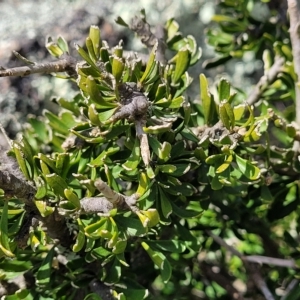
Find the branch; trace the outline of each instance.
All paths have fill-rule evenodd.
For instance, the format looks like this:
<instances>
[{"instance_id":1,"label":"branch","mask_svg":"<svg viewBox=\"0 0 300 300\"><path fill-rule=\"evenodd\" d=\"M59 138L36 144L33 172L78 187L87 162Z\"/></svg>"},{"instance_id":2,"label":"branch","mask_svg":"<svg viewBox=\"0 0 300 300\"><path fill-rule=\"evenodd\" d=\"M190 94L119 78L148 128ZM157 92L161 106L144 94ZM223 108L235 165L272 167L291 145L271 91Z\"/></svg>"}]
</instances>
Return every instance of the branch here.
<instances>
[{"instance_id":1,"label":"branch","mask_svg":"<svg viewBox=\"0 0 300 300\"><path fill-rule=\"evenodd\" d=\"M118 88L120 99L121 106L117 112L107 121L110 122L115 122L121 119L125 118L129 120L133 120L135 122L136 134L140 140L140 144L141 154L145 166L149 166L150 162L150 153L148 139L146 134L143 129L145 125L147 112L148 112L149 102L145 95L138 88L137 84L133 82L121 84Z\"/></svg>"},{"instance_id":2,"label":"branch","mask_svg":"<svg viewBox=\"0 0 300 300\"><path fill-rule=\"evenodd\" d=\"M266 300L275 300L275 299L269 289L264 279L261 274L257 264L253 264L249 263L251 264L247 264L246 268L250 273L252 279L256 286L263 294Z\"/></svg>"},{"instance_id":3,"label":"branch","mask_svg":"<svg viewBox=\"0 0 300 300\"><path fill-rule=\"evenodd\" d=\"M126 196L116 192L110 188L107 184L100 179L97 179L93 185L102 193L104 197L87 197L80 200L80 204L82 213L89 214L95 213L103 215L107 215L114 208L130 210L134 212L138 211L136 204L138 197L136 194L130 196Z\"/></svg>"},{"instance_id":4,"label":"branch","mask_svg":"<svg viewBox=\"0 0 300 300\"><path fill-rule=\"evenodd\" d=\"M145 121L144 119L140 120L135 121L136 134L140 140L140 146L142 159L146 167L148 167L150 164L151 159L150 156L150 151L148 139L147 134L144 132L143 127L144 127L146 122Z\"/></svg>"},{"instance_id":5,"label":"branch","mask_svg":"<svg viewBox=\"0 0 300 300\"><path fill-rule=\"evenodd\" d=\"M252 105L258 101L262 95L269 85L273 83L277 78L278 74L281 72L283 65L285 61L283 57L275 57L275 61L271 68L261 77L259 81L256 85L253 90L248 97L246 101L249 105Z\"/></svg>"},{"instance_id":6,"label":"branch","mask_svg":"<svg viewBox=\"0 0 300 300\"><path fill-rule=\"evenodd\" d=\"M150 29L150 25L148 24L144 18L142 18L135 16L131 21L129 28L137 34L140 38L143 44L145 44L149 51L151 51L157 41L158 44L156 56L156 59L163 64L167 63L166 62L165 53L166 46L164 40L164 34L165 36L164 29L161 27L157 27L156 34L156 35L153 34Z\"/></svg>"},{"instance_id":7,"label":"branch","mask_svg":"<svg viewBox=\"0 0 300 300\"><path fill-rule=\"evenodd\" d=\"M26 179L19 169L19 167L16 161L13 157L8 156L5 151L4 152L0 147L0 188L4 190L5 196L8 198L15 197L21 200L28 206L33 209L35 206L33 202L34 197L36 192L36 188L28 181Z\"/></svg>"},{"instance_id":8,"label":"branch","mask_svg":"<svg viewBox=\"0 0 300 300\"><path fill-rule=\"evenodd\" d=\"M0 188L4 190L4 196L7 198L15 197L21 200L25 205L25 209L27 213L27 222L24 223L24 228L17 237L18 244L22 249L26 244L32 219L36 218L42 222L47 229L49 236L54 239L58 239L64 247L69 247L71 244L71 235L66 225L64 217L60 216L56 210L54 213L46 217L42 217L39 212L33 201L36 193L36 187L26 179L19 169L19 167L15 159L7 155L5 151L2 152L0 148Z\"/></svg>"},{"instance_id":9,"label":"branch","mask_svg":"<svg viewBox=\"0 0 300 300\"><path fill-rule=\"evenodd\" d=\"M289 295L294 289L295 288L298 286L299 282L299 280L297 279L293 279L288 285L285 290L285 294L282 296L280 300L284 300L288 299L290 295Z\"/></svg>"},{"instance_id":10,"label":"branch","mask_svg":"<svg viewBox=\"0 0 300 300\"><path fill-rule=\"evenodd\" d=\"M244 256L241 258L249 262L260 264L265 264L277 266L282 267L284 267L296 269L298 268L294 260L292 259L284 259L269 257L257 255L252 255L248 256Z\"/></svg>"},{"instance_id":11,"label":"branch","mask_svg":"<svg viewBox=\"0 0 300 300\"><path fill-rule=\"evenodd\" d=\"M201 270L203 271L205 275L209 280L214 281L226 290L229 295L231 299L238 300L243 300L244 298L240 293L233 285L231 280L226 276L220 272L216 273L215 271L214 273L213 267L208 264L204 262L203 261L200 265Z\"/></svg>"},{"instance_id":12,"label":"branch","mask_svg":"<svg viewBox=\"0 0 300 300\"><path fill-rule=\"evenodd\" d=\"M67 72L74 75L75 73L76 64L76 60L70 56L68 56L63 59L54 62L42 63L36 63L32 65L12 68L8 69L1 69L0 72L0 77L17 76L26 76L37 73L46 74L48 74L60 72Z\"/></svg>"},{"instance_id":13,"label":"branch","mask_svg":"<svg viewBox=\"0 0 300 300\"><path fill-rule=\"evenodd\" d=\"M214 234L209 230L206 230L207 234L212 237L215 242L224 247L232 253L240 258L241 258L246 269L249 273L256 286L264 295L267 300L275 300L272 294L269 290L258 268L257 264L251 263L247 260L247 255L246 257L241 253L237 250L226 243L223 239L218 236Z\"/></svg>"},{"instance_id":14,"label":"branch","mask_svg":"<svg viewBox=\"0 0 300 300\"><path fill-rule=\"evenodd\" d=\"M292 47L293 56L294 62L294 66L295 72L297 76L297 82L295 82L295 91L296 97L295 101L296 109L296 121L299 126L300 126L300 88L299 84L300 78L300 26L299 22L300 18L300 10L299 6L300 6L299 0L289 0L287 1L288 5L288 10L290 18L290 36Z\"/></svg>"}]
</instances>

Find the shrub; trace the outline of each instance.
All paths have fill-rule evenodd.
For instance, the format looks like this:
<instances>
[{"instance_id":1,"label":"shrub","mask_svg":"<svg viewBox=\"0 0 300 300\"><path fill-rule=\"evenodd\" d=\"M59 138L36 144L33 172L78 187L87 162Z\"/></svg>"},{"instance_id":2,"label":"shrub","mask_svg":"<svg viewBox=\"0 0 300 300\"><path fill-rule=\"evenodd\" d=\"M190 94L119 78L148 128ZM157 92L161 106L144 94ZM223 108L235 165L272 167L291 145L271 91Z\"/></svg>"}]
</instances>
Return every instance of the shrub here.
<instances>
[{"instance_id":1,"label":"shrub","mask_svg":"<svg viewBox=\"0 0 300 300\"><path fill-rule=\"evenodd\" d=\"M85 47L75 46L82 60L71 55L67 42L61 37L47 40L46 47L57 60L43 64L32 62L16 54L28 66L0 71L0 76L17 76L35 73L53 73L77 84L79 92L73 99L58 98L57 103L61 108L58 115L45 110L43 116L30 116L20 140L11 141L9 151L1 154L0 183L1 192L0 249L1 282L6 288L6 299L164 299L241 299L245 297L274 299L284 293L287 299L295 299L300 291L297 280L299 177L299 120L297 75L297 44L298 37L293 30L293 1L288 1L291 27L288 35L288 20L274 2L225 0L220 4L221 14L213 17L219 26L208 30L208 41L221 56L204 63L207 68L215 67L251 51L264 62L264 74L247 98L243 90L232 87L228 80L221 78L214 91L203 72L199 77L200 99L189 99L187 91L192 81L188 71L202 56L193 36L183 36L175 20L169 20L165 26L165 37L158 38L151 32L144 10L128 24L119 17L117 22L135 32L150 51L148 56L124 52L122 42L111 49L102 39L99 27L91 26ZM25 280L21 285L13 281L20 275Z\"/></svg>"}]
</instances>

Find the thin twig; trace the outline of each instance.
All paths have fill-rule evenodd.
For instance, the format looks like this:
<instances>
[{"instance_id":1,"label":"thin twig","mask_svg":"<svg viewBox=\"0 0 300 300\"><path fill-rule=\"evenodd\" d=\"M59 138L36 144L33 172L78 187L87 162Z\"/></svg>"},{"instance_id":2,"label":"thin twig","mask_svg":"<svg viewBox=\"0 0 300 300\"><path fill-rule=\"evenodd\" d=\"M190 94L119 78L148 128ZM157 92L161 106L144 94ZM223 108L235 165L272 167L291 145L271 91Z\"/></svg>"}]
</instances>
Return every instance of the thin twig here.
<instances>
[{"instance_id":1,"label":"thin twig","mask_svg":"<svg viewBox=\"0 0 300 300\"><path fill-rule=\"evenodd\" d=\"M156 59L163 64L167 63L166 62L165 53L166 46L164 41L164 37L165 33L163 28L161 27L157 27L156 31L156 35L154 35L151 31L150 26L145 20L145 19L135 16L131 21L129 28L137 34L140 38L143 44L151 51L155 44L158 43L156 55Z\"/></svg>"},{"instance_id":2,"label":"thin twig","mask_svg":"<svg viewBox=\"0 0 300 300\"><path fill-rule=\"evenodd\" d=\"M33 65L18 67L1 70L0 71L0 77L25 76L26 76L37 73L46 74L48 74L60 72L75 72L76 63L74 58L70 57L69 57L53 62L41 63L37 63Z\"/></svg>"},{"instance_id":3,"label":"thin twig","mask_svg":"<svg viewBox=\"0 0 300 300\"><path fill-rule=\"evenodd\" d=\"M264 279L261 274L257 264L250 264L252 263L245 265L246 269L248 270L250 274L252 279L256 286L263 294L266 300L275 300L274 296L273 296L268 287Z\"/></svg>"},{"instance_id":4,"label":"thin twig","mask_svg":"<svg viewBox=\"0 0 300 300\"><path fill-rule=\"evenodd\" d=\"M270 69L262 76L248 97L246 101L249 105L252 105L258 101L259 101L262 95L269 85L273 83L277 78L279 73L281 72L284 62L285 61L283 57L276 57L274 63Z\"/></svg>"},{"instance_id":5,"label":"thin twig","mask_svg":"<svg viewBox=\"0 0 300 300\"><path fill-rule=\"evenodd\" d=\"M294 269L298 267L293 259L282 259L270 257L263 256L257 255L252 255L250 256L243 256L243 259L249 262L251 262L261 264L265 264L277 266L281 267L294 268Z\"/></svg>"},{"instance_id":6,"label":"thin twig","mask_svg":"<svg viewBox=\"0 0 300 300\"><path fill-rule=\"evenodd\" d=\"M289 294L293 291L296 286L298 286L299 282L299 280L297 279L293 279L288 285L285 290L285 294L282 296L280 300L285 300L290 296Z\"/></svg>"},{"instance_id":7,"label":"thin twig","mask_svg":"<svg viewBox=\"0 0 300 300\"><path fill-rule=\"evenodd\" d=\"M218 236L214 234L209 230L206 230L207 234L213 238L215 242L222 246L228 250L235 255L241 258L246 269L249 273L252 279L256 286L264 295L266 299L267 300L273 300L275 299L270 291L261 274L257 264L252 263L248 262L242 254L237 250L226 243L223 239Z\"/></svg>"},{"instance_id":8,"label":"thin twig","mask_svg":"<svg viewBox=\"0 0 300 300\"><path fill-rule=\"evenodd\" d=\"M228 274L223 274L220 272L217 273L213 271L213 266L210 265L204 262L203 261L200 265L201 270L205 275L208 279L215 282L225 289L231 298L231 299L238 300L243 300L244 298L241 294L233 285L232 280L231 281Z\"/></svg>"}]
</instances>

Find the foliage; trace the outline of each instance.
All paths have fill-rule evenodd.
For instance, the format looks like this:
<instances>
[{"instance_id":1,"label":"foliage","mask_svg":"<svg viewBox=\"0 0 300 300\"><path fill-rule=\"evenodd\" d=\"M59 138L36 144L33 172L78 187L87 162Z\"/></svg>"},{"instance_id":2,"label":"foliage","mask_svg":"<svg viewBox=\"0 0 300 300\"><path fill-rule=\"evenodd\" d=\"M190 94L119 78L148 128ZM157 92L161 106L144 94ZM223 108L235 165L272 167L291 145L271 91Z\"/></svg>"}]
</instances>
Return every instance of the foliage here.
<instances>
[{"instance_id":1,"label":"foliage","mask_svg":"<svg viewBox=\"0 0 300 300\"><path fill-rule=\"evenodd\" d=\"M35 283L10 294L4 299L75 299L79 292L88 299L112 299L92 289L91 283L95 280L112 289L114 299L206 299L231 299L232 294L225 283L232 283L238 279L246 295L256 300L262 292L258 283L252 287L246 284L256 276L261 276L273 294L297 278L297 263L292 267L272 267L264 265L254 270L252 263L244 257L256 255L296 262L299 256L298 237L299 159L295 143L299 138L298 128L293 122L295 115L294 71L287 22L265 1L224 0L220 5L221 13L213 18L220 26L207 30L208 41L222 57L206 62L206 67L214 67L250 51L263 60L265 75L278 57L283 58L283 64L273 81L259 87L258 101L249 104L242 90L232 87L227 79L221 79L214 91L204 73L199 75L200 101L187 98L187 91L192 79L187 72L200 58L201 52L192 36L182 36L175 20L166 22L166 46L173 55L165 65L156 59L160 44L155 43L145 65L138 55L125 57L122 42L111 48L103 41L98 27L92 25L84 47L77 45L76 49L83 61L76 64L76 73L68 72L65 79L77 83L79 93L72 99L57 98L57 103L61 108L59 115L45 110L42 117L30 116L21 140L13 142L9 155L17 160L20 170L34 189L33 206L10 194L2 186L0 231L1 281L6 282L23 273ZM55 41L49 39L46 44L50 53L57 58L69 57L70 51L66 41L61 36ZM60 236L53 236L49 225L51 220L66 227ZM289 294L290 299L300 291L297 285ZM222 243L217 237L236 248L237 253ZM117 23L130 27L124 20L118 17ZM256 9L262 9L266 13L257 17ZM141 22L146 22L146 15L142 12Z\"/></svg>"}]
</instances>

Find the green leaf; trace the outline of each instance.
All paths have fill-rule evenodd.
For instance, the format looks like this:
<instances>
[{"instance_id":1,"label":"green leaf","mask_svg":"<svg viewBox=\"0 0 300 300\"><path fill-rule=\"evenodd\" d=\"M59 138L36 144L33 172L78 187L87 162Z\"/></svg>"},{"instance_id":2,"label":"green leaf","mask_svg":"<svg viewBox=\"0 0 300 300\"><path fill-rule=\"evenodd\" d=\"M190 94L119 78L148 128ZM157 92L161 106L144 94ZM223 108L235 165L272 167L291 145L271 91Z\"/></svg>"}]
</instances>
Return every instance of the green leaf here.
<instances>
[{"instance_id":1,"label":"green leaf","mask_svg":"<svg viewBox=\"0 0 300 300\"><path fill-rule=\"evenodd\" d=\"M261 174L259 168L250 163L249 161L244 159L237 155L235 155L236 162L240 171L249 179L251 180L255 180L259 179Z\"/></svg>"},{"instance_id":2,"label":"green leaf","mask_svg":"<svg viewBox=\"0 0 300 300\"><path fill-rule=\"evenodd\" d=\"M172 273L172 268L168 260L167 259L162 253L158 251L154 251L146 242L142 242L141 244L144 249L145 249L149 256L157 267L161 270L161 276L164 283L168 282L171 277Z\"/></svg>"},{"instance_id":3,"label":"green leaf","mask_svg":"<svg viewBox=\"0 0 300 300\"><path fill-rule=\"evenodd\" d=\"M101 218L100 220L95 223L89 225L84 228L85 234L89 237L96 239L102 237L111 237L111 233L107 232L107 228L108 224L107 222L107 218Z\"/></svg>"},{"instance_id":4,"label":"green leaf","mask_svg":"<svg viewBox=\"0 0 300 300\"><path fill-rule=\"evenodd\" d=\"M219 84L218 88L219 96L219 100L221 101L225 100L228 101L230 97L230 85L228 81L226 79L222 78Z\"/></svg>"},{"instance_id":5,"label":"green leaf","mask_svg":"<svg viewBox=\"0 0 300 300\"><path fill-rule=\"evenodd\" d=\"M172 212L172 206L168 198L161 187L159 187L159 191L160 205L161 211L164 217L166 218L170 217L169 216Z\"/></svg>"},{"instance_id":6,"label":"green leaf","mask_svg":"<svg viewBox=\"0 0 300 300\"><path fill-rule=\"evenodd\" d=\"M46 217L50 215L54 212L55 208L56 207L53 207L47 206L47 204L45 200L37 200L34 202L41 215L44 217Z\"/></svg>"},{"instance_id":7,"label":"green leaf","mask_svg":"<svg viewBox=\"0 0 300 300\"><path fill-rule=\"evenodd\" d=\"M139 172L139 185L137 190L136 193L139 197L139 199L142 195L146 194L145 193L148 189L149 185L149 181L148 177L145 172L141 172L140 174Z\"/></svg>"},{"instance_id":8,"label":"green leaf","mask_svg":"<svg viewBox=\"0 0 300 300\"><path fill-rule=\"evenodd\" d=\"M26 162L24 151L23 147L18 143L15 140L13 143L13 150L15 154L18 164L22 172L26 178L26 179L30 180L32 179L28 164Z\"/></svg>"},{"instance_id":9,"label":"green leaf","mask_svg":"<svg viewBox=\"0 0 300 300\"><path fill-rule=\"evenodd\" d=\"M91 251L91 255L95 257L96 258L101 258L99 259L106 257L111 254L111 252L102 247L97 247L99 248L95 248Z\"/></svg>"},{"instance_id":10,"label":"green leaf","mask_svg":"<svg viewBox=\"0 0 300 300\"><path fill-rule=\"evenodd\" d=\"M162 165L158 166L159 170L163 173L171 174L176 171L177 167L176 169L176 166L168 164L164 164L166 165Z\"/></svg>"},{"instance_id":11,"label":"green leaf","mask_svg":"<svg viewBox=\"0 0 300 300\"><path fill-rule=\"evenodd\" d=\"M171 202L172 206L172 209L174 213L175 214L179 217L185 219L189 219L193 218L198 217L202 214L202 212L191 210L186 209L188 208L181 208L177 206L174 202Z\"/></svg>"},{"instance_id":12,"label":"green leaf","mask_svg":"<svg viewBox=\"0 0 300 300\"><path fill-rule=\"evenodd\" d=\"M69 49L67 41L61 36L59 36L57 40L57 43L60 48L61 49L62 49L64 53L69 53Z\"/></svg>"},{"instance_id":13,"label":"green leaf","mask_svg":"<svg viewBox=\"0 0 300 300\"><path fill-rule=\"evenodd\" d=\"M48 37L46 41L46 42L45 46L51 55L58 58L64 54L64 52L57 43L53 42L52 38L50 37Z\"/></svg>"},{"instance_id":14,"label":"green leaf","mask_svg":"<svg viewBox=\"0 0 300 300\"><path fill-rule=\"evenodd\" d=\"M231 164L233 159L233 155L228 155L228 156L222 165L219 166L216 171L217 174L224 172Z\"/></svg>"},{"instance_id":15,"label":"green leaf","mask_svg":"<svg viewBox=\"0 0 300 300\"><path fill-rule=\"evenodd\" d=\"M36 274L36 281L37 285L42 286L46 286L50 283L52 268L52 262L54 257L55 251L55 246L53 246L48 252L46 256Z\"/></svg>"},{"instance_id":16,"label":"green leaf","mask_svg":"<svg viewBox=\"0 0 300 300\"><path fill-rule=\"evenodd\" d=\"M97 67L94 62L82 47L81 47L77 44L75 44L75 47L81 57L92 67L93 71L94 71L99 74L98 75L100 78L101 74L100 71Z\"/></svg>"},{"instance_id":17,"label":"green leaf","mask_svg":"<svg viewBox=\"0 0 300 300\"><path fill-rule=\"evenodd\" d=\"M116 112L117 108L112 108L114 109L110 109L103 112L99 113L99 120L103 123L109 120L110 117Z\"/></svg>"},{"instance_id":18,"label":"green leaf","mask_svg":"<svg viewBox=\"0 0 300 300\"><path fill-rule=\"evenodd\" d=\"M10 257L14 257L14 255L11 250L10 247L8 235L8 202L4 200L4 204L1 216L0 225L0 249L4 254L6 256Z\"/></svg>"},{"instance_id":19,"label":"green leaf","mask_svg":"<svg viewBox=\"0 0 300 300\"><path fill-rule=\"evenodd\" d=\"M44 110L44 114L45 116L49 121L49 125L58 132L64 135L68 135L69 131L69 129L63 121L58 117L52 113L46 110Z\"/></svg>"},{"instance_id":20,"label":"green leaf","mask_svg":"<svg viewBox=\"0 0 300 300\"><path fill-rule=\"evenodd\" d=\"M158 45L157 42L156 43L153 48L150 54L146 67L145 71L142 77L139 81L142 83L147 80L148 80L151 73L155 67L156 65L155 59L156 57L156 53Z\"/></svg>"},{"instance_id":21,"label":"green leaf","mask_svg":"<svg viewBox=\"0 0 300 300\"><path fill-rule=\"evenodd\" d=\"M95 293L91 293L89 294L86 296L85 296L84 300L102 300L102 296L101 298L98 294Z\"/></svg>"},{"instance_id":22,"label":"green leaf","mask_svg":"<svg viewBox=\"0 0 300 300\"><path fill-rule=\"evenodd\" d=\"M174 85L179 81L181 77L187 69L188 69L191 57L191 55L190 51L186 48L185 49L181 49L178 53L176 57L176 65L175 70L172 77L172 84Z\"/></svg>"},{"instance_id":23,"label":"green leaf","mask_svg":"<svg viewBox=\"0 0 300 300\"><path fill-rule=\"evenodd\" d=\"M160 251L167 251L173 253L181 253L185 251L186 249L185 241L175 240L156 240L154 241L150 240L145 241L150 245L152 249Z\"/></svg>"},{"instance_id":24,"label":"green leaf","mask_svg":"<svg viewBox=\"0 0 300 300\"><path fill-rule=\"evenodd\" d=\"M79 229L76 239L76 241L72 248L73 252L79 252L83 247L85 243L86 238L85 237L84 229L84 225L80 219L78 217L77 221Z\"/></svg>"},{"instance_id":25,"label":"green leaf","mask_svg":"<svg viewBox=\"0 0 300 300\"><path fill-rule=\"evenodd\" d=\"M118 240L113 247L112 252L112 253L117 254L123 253L125 251L127 244L127 240Z\"/></svg>"},{"instance_id":26,"label":"green leaf","mask_svg":"<svg viewBox=\"0 0 300 300\"><path fill-rule=\"evenodd\" d=\"M116 23L122 26L129 27L127 23L126 23L119 15L115 21Z\"/></svg>"},{"instance_id":27,"label":"green leaf","mask_svg":"<svg viewBox=\"0 0 300 300\"><path fill-rule=\"evenodd\" d=\"M136 237L134 236L144 236L142 235L146 234L147 230L148 229L144 228L139 219L134 218L130 217L125 217L120 215L116 215L114 218L114 219L118 226L119 230L122 230L120 229L121 227L123 231L128 232L126 233L130 236Z\"/></svg>"},{"instance_id":28,"label":"green leaf","mask_svg":"<svg viewBox=\"0 0 300 300\"><path fill-rule=\"evenodd\" d=\"M203 112L206 124L209 125L211 124L214 112L214 102L212 96L209 91L208 84L207 80L204 74L200 74L200 95L202 102Z\"/></svg>"},{"instance_id":29,"label":"green leaf","mask_svg":"<svg viewBox=\"0 0 300 300\"><path fill-rule=\"evenodd\" d=\"M125 65L122 58L116 57L118 56L113 56L112 61L112 73L116 80L116 83L119 83L122 77L123 72Z\"/></svg>"},{"instance_id":30,"label":"green leaf","mask_svg":"<svg viewBox=\"0 0 300 300\"><path fill-rule=\"evenodd\" d=\"M65 197L64 190L68 188L68 186L64 179L60 176L54 173L50 174L47 174L45 177L47 182L57 196Z\"/></svg>"},{"instance_id":31,"label":"green leaf","mask_svg":"<svg viewBox=\"0 0 300 300\"><path fill-rule=\"evenodd\" d=\"M243 116L245 111L246 105L244 104L239 104L241 105L234 106L233 111L234 115L234 119L237 121L241 120L241 119Z\"/></svg>"},{"instance_id":32,"label":"green leaf","mask_svg":"<svg viewBox=\"0 0 300 300\"><path fill-rule=\"evenodd\" d=\"M131 171L136 169L141 159L141 155L139 139L135 139L135 143L132 150L131 154L126 162L123 164L122 165L123 168L128 171Z\"/></svg>"},{"instance_id":33,"label":"green leaf","mask_svg":"<svg viewBox=\"0 0 300 300\"><path fill-rule=\"evenodd\" d=\"M140 210L136 212L144 227L153 227L158 224L159 220L160 220L159 215L156 209L148 209L147 211L145 210Z\"/></svg>"},{"instance_id":34,"label":"green leaf","mask_svg":"<svg viewBox=\"0 0 300 300\"><path fill-rule=\"evenodd\" d=\"M100 30L98 26L92 25L91 27L90 25L89 38L91 39L93 47L93 51L95 55L96 60L98 60L100 55L101 37Z\"/></svg>"},{"instance_id":35,"label":"green leaf","mask_svg":"<svg viewBox=\"0 0 300 300\"><path fill-rule=\"evenodd\" d=\"M67 199L68 200L78 209L80 209L81 208L80 201L78 197L73 191L72 189L65 189L64 192L64 194Z\"/></svg>"}]
</instances>

